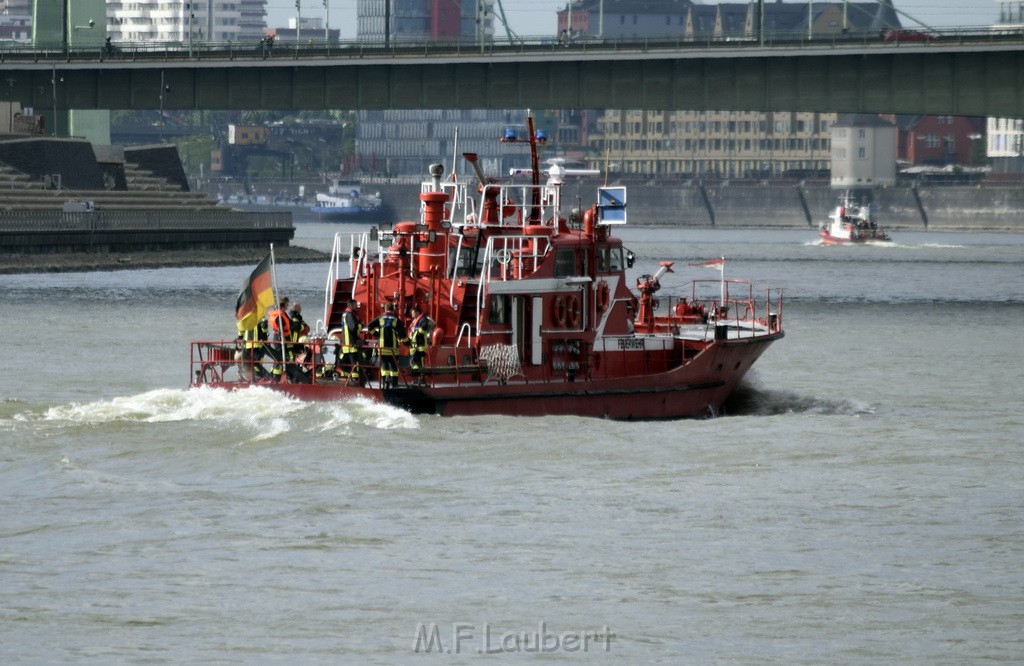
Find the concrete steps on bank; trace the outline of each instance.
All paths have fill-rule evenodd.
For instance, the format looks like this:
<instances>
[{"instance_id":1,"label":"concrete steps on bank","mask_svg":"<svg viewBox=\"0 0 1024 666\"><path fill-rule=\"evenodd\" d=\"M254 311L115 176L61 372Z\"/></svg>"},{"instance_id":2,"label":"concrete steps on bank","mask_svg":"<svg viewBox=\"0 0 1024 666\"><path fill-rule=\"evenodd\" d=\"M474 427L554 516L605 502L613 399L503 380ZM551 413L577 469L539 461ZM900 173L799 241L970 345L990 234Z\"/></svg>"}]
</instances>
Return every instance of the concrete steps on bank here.
<instances>
[{"instance_id":1,"label":"concrete steps on bank","mask_svg":"<svg viewBox=\"0 0 1024 666\"><path fill-rule=\"evenodd\" d=\"M83 191L71 192L64 190L27 190L17 191L0 188L0 210L5 211L30 210L47 210L62 211L66 202L78 200L93 201L96 210L112 211L123 210L203 210L226 209L226 207L202 193L183 192L139 191Z\"/></svg>"},{"instance_id":2,"label":"concrete steps on bank","mask_svg":"<svg viewBox=\"0 0 1024 666\"><path fill-rule=\"evenodd\" d=\"M34 180L30 175L20 172L6 164L0 163L0 212L35 211L63 211L65 203L77 200L93 201L96 211L183 211L226 210L230 209L202 192L185 192L163 178L129 163L125 163L125 175L129 190L79 190L55 189L40 180Z\"/></svg>"}]
</instances>

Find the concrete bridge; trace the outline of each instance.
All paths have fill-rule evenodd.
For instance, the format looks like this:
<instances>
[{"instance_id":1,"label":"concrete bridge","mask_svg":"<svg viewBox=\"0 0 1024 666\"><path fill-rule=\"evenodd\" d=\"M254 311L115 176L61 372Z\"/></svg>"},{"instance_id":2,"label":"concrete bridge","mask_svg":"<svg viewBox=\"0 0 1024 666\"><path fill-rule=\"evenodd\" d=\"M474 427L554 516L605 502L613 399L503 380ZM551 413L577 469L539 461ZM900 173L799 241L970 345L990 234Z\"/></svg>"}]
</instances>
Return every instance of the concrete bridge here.
<instances>
[{"instance_id":1,"label":"concrete bridge","mask_svg":"<svg viewBox=\"0 0 1024 666\"><path fill-rule=\"evenodd\" d=\"M563 46L553 40L482 46L466 43L376 46L354 44L261 46L230 44L176 45L134 45L109 53L95 49L30 49L0 53L0 101L15 101L41 109L173 109L246 110L254 109L585 108L920 113L924 114L1024 117L1024 31L967 33L956 31L924 41L888 42L879 37L808 39L764 43L736 41L688 42L680 39L584 42Z\"/></svg>"}]
</instances>

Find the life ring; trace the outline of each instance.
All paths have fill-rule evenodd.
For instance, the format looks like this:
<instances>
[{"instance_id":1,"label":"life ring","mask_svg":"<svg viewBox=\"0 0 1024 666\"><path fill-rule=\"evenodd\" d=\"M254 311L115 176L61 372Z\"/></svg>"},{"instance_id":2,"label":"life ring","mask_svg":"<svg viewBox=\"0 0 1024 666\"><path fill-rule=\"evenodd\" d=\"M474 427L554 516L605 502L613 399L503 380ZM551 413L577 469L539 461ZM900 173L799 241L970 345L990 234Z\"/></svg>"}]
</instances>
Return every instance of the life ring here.
<instances>
[{"instance_id":1,"label":"life ring","mask_svg":"<svg viewBox=\"0 0 1024 666\"><path fill-rule=\"evenodd\" d=\"M561 296L557 296L553 302L553 308L552 312L555 324L560 328L565 327L568 312L565 300Z\"/></svg>"},{"instance_id":2,"label":"life ring","mask_svg":"<svg viewBox=\"0 0 1024 666\"><path fill-rule=\"evenodd\" d=\"M603 312L607 308L610 296L610 291L608 283L604 280L601 280L598 285L596 293L596 306L599 312Z\"/></svg>"},{"instance_id":3,"label":"life ring","mask_svg":"<svg viewBox=\"0 0 1024 666\"><path fill-rule=\"evenodd\" d=\"M569 296L567 306L569 322L574 330L575 329L579 328L581 321L581 307L579 299L576 295Z\"/></svg>"}]
</instances>

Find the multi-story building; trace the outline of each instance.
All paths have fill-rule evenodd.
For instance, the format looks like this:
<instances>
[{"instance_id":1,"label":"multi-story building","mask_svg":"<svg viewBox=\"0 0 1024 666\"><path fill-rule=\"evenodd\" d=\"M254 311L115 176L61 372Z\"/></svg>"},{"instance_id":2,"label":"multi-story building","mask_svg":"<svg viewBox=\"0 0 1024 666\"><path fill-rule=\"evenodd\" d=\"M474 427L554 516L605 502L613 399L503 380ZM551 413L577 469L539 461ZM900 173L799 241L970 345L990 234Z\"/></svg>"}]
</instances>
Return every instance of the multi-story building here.
<instances>
[{"instance_id":1,"label":"multi-story building","mask_svg":"<svg viewBox=\"0 0 1024 666\"><path fill-rule=\"evenodd\" d=\"M997 0L999 7L999 17L998 22L1001 27L1014 26L1019 27L1024 26L1024 0Z\"/></svg>"},{"instance_id":2,"label":"multi-story building","mask_svg":"<svg viewBox=\"0 0 1024 666\"><path fill-rule=\"evenodd\" d=\"M973 166L975 151L981 148L980 141L984 138L985 118L957 116L900 115L883 114L883 118L895 124L897 131L897 161L909 165L945 166L950 165Z\"/></svg>"},{"instance_id":3,"label":"multi-story building","mask_svg":"<svg viewBox=\"0 0 1024 666\"><path fill-rule=\"evenodd\" d=\"M395 176L417 176L425 178L429 164L441 162L449 172L456 168L459 173L476 177L463 158L462 153L476 153L487 176L505 175L511 167L529 168L529 153L527 144L500 144L504 127L515 129L520 136L526 137L525 111L432 109L428 110L382 110L358 112L355 169Z\"/></svg>"},{"instance_id":4,"label":"multi-story building","mask_svg":"<svg viewBox=\"0 0 1024 666\"><path fill-rule=\"evenodd\" d=\"M842 114L832 126L831 183L833 188L854 190L869 189L893 185L895 181L896 165L896 129L893 123L875 114Z\"/></svg>"},{"instance_id":5,"label":"multi-story building","mask_svg":"<svg viewBox=\"0 0 1024 666\"><path fill-rule=\"evenodd\" d=\"M339 40L340 30L336 28L329 28L324 25L324 20L318 17L302 17L301 23L295 18L290 18L287 27L271 27L266 32L274 34L275 38L286 42L294 40L320 42L326 41L333 42Z\"/></svg>"},{"instance_id":6,"label":"multi-story building","mask_svg":"<svg viewBox=\"0 0 1024 666\"><path fill-rule=\"evenodd\" d=\"M683 35L687 14L694 4L691 0L650 0L643 2L632 0L575 0L567 3L565 9L559 10L557 16L557 29L560 34L565 30L571 30L572 35L584 35L608 37L632 36Z\"/></svg>"},{"instance_id":7,"label":"multi-story building","mask_svg":"<svg viewBox=\"0 0 1024 666\"><path fill-rule=\"evenodd\" d=\"M986 153L992 167L993 172L1019 174L1024 173L1024 122L1020 119L994 118L987 118L986 139Z\"/></svg>"},{"instance_id":8,"label":"multi-story building","mask_svg":"<svg viewBox=\"0 0 1024 666\"><path fill-rule=\"evenodd\" d=\"M494 0L477 0L473 2L443 2L436 0L357 0L357 39L368 42L416 41L427 39L471 39L490 40L494 33Z\"/></svg>"},{"instance_id":9,"label":"multi-story building","mask_svg":"<svg viewBox=\"0 0 1024 666\"><path fill-rule=\"evenodd\" d=\"M1011 173L1018 174L1024 173L1024 120L1008 118L988 118L986 124L985 138L986 154L993 172ZM998 0L999 8L998 23L990 27L994 31L1011 29L1017 31L1024 28L1024 0Z\"/></svg>"},{"instance_id":10,"label":"multi-story building","mask_svg":"<svg viewBox=\"0 0 1024 666\"><path fill-rule=\"evenodd\" d=\"M589 136L588 167L613 170L621 173L654 176L745 178L788 175L803 177L822 176L829 168L830 150L829 129L837 114L773 112L715 112L609 110L598 115L595 129Z\"/></svg>"},{"instance_id":11,"label":"multi-story building","mask_svg":"<svg viewBox=\"0 0 1024 666\"><path fill-rule=\"evenodd\" d=\"M32 18L33 0L1 0L0 5L0 40L29 41L32 36Z\"/></svg>"},{"instance_id":12,"label":"multi-story building","mask_svg":"<svg viewBox=\"0 0 1024 666\"><path fill-rule=\"evenodd\" d=\"M32 6L33 0L0 0L0 40L29 41L32 37ZM15 115L23 112L19 101L11 99L11 84L0 84L0 95L0 132L6 132L13 131Z\"/></svg>"},{"instance_id":13,"label":"multi-story building","mask_svg":"<svg viewBox=\"0 0 1024 666\"><path fill-rule=\"evenodd\" d=\"M212 41L216 42L237 41L258 41L263 35L266 12L266 0L108 0L106 4L107 20L107 33L114 42L172 41L182 43L193 41Z\"/></svg>"},{"instance_id":14,"label":"multi-story building","mask_svg":"<svg viewBox=\"0 0 1024 666\"><path fill-rule=\"evenodd\" d=\"M267 0L241 0L237 3L239 10L239 16L237 24L237 39L244 42L260 39L266 27L267 9Z\"/></svg>"},{"instance_id":15,"label":"multi-story building","mask_svg":"<svg viewBox=\"0 0 1024 666\"><path fill-rule=\"evenodd\" d=\"M99 43L108 35L112 41L125 42L169 41L186 43L190 37L197 41L257 41L262 37L266 22L266 0L107 0L95 13L99 17L106 13L106 31L96 30ZM31 39L34 0L0 0L0 39ZM83 4L80 0L66 7L71 15L83 15ZM75 38L86 34L68 36L70 42L95 41ZM47 36L40 41L49 42L54 41ZM48 12L60 11L58 7Z\"/></svg>"},{"instance_id":16,"label":"multi-story building","mask_svg":"<svg viewBox=\"0 0 1024 666\"><path fill-rule=\"evenodd\" d=\"M826 36L839 34L858 35L878 35L889 29L902 26L890 0L854 2L766 2L762 4L756 2L707 4L690 0L570 0L563 9L558 11L558 31L571 29L572 34L613 38L618 37L677 36L695 40L714 38L741 38L752 39L762 36L768 40L781 38ZM759 13L761 6L764 11L763 21Z\"/></svg>"}]
</instances>

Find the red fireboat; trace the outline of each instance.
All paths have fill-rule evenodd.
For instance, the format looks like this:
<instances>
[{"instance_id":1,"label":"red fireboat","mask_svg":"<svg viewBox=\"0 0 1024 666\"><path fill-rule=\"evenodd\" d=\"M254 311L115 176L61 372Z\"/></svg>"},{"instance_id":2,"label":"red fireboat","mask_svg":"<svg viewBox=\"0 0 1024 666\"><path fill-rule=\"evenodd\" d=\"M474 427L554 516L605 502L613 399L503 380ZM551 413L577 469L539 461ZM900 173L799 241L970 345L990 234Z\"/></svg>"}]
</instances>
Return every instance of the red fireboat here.
<instances>
[{"instance_id":1,"label":"red fireboat","mask_svg":"<svg viewBox=\"0 0 1024 666\"><path fill-rule=\"evenodd\" d=\"M854 203L848 192L829 215L828 220L819 224L819 233L823 244L828 245L853 244L876 244L891 243L892 240L886 230L878 225L869 205L861 205Z\"/></svg>"},{"instance_id":2,"label":"red fireboat","mask_svg":"<svg viewBox=\"0 0 1024 666\"><path fill-rule=\"evenodd\" d=\"M598 187L596 201L585 210L566 210L560 190L566 177L599 175L595 171L569 169L553 159L541 183L537 133L528 119L531 169L513 170L507 182L485 175L474 154L464 154L479 178L474 184L445 178L442 164L430 166L431 179L420 188L421 219L361 233L335 235L322 317L302 340L279 342L289 353L255 358L243 353L244 341L196 341L191 344L191 386L235 390L258 385L305 400L372 399L422 415L574 415L627 420L714 416L767 346L782 337L782 291L768 289L756 299L751 282L724 278L724 258L692 265L721 271L718 279L693 279L688 295L661 296L661 278L673 269L670 261L635 280L635 293L626 277L635 257L611 231L627 222L625 187ZM433 320L425 354L411 364L407 346L399 351L397 376L383 377L377 341L364 328L386 310L406 319L414 309ZM357 361L342 371L344 322L352 313L350 299L364 329Z\"/></svg>"}]
</instances>

